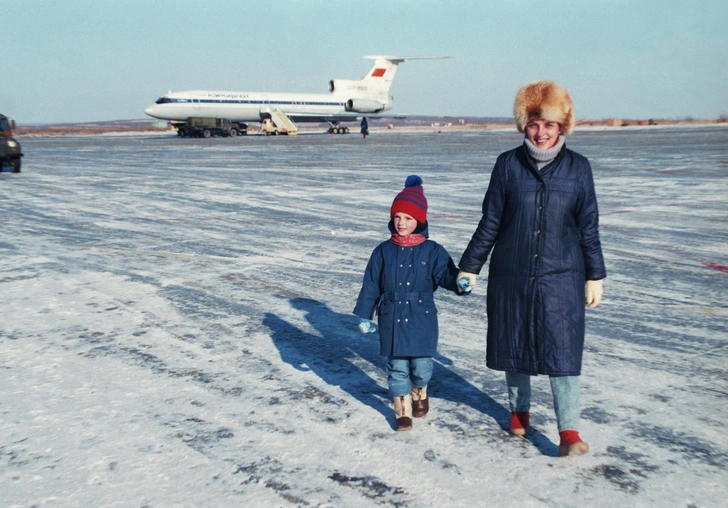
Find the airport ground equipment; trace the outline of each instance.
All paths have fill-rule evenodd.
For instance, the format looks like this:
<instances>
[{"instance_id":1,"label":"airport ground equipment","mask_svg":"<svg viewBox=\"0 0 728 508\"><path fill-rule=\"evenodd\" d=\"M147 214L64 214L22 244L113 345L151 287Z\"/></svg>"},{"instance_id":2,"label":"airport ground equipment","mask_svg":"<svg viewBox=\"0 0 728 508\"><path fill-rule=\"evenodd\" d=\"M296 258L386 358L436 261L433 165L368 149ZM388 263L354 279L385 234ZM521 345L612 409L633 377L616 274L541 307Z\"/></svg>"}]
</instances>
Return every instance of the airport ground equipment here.
<instances>
[{"instance_id":1,"label":"airport ground equipment","mask_svg":"<svg viewBox=\"0 0 728 508\"><path fill-rule=\"evenodd\" d=\"M278 109L273 108L261 113L267 117L262 119L260 132L266 135L277 135L279 134L294 135L298 134L298 127L292 119Z\"/></svg>"},{"instance_id":2,"label":"airport ground equipment","mask_svg":"<svg viewBox=\"0 0 728 508\"><path fill-rule=\"evenodd\" d=\"M177 129L178 135L184 137L199 137L208 138L213 136L230 137L235 137L239 135L246 135L248 126L245 122L239 121L231 121L226 119L197 117L188 117L184 122L175 121L171 122L172 126Z\"/></svg>"},{"instance_id":3,"label":"airport ground equipment","mask_svg":"<svg viewBox=\"0 0 728 508\"><path fill-rule=\"evenodd\" d=\"M24 155L21 150L21 145L16 139L12 137L13 130L15 130L15 120L11 121L5 116L0 113L0 171L4 166L8 166L13 173L20 173L21 169L21 157Z\"/></svg>"}]
</instances>

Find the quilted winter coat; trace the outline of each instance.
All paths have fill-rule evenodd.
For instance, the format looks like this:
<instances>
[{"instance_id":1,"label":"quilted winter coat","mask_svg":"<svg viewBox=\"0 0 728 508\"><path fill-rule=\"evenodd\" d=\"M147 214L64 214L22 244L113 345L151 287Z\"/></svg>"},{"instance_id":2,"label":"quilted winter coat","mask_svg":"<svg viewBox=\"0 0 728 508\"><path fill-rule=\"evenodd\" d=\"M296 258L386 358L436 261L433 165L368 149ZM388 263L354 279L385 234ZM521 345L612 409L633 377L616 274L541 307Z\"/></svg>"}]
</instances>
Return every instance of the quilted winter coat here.
<instances>
[{"instance_id":1,"label":"quilted winter coat","mask_svg":"<svg viewBox=\"0 0 728 508\"><path fill-rule=\"evenodd\" d=\"M434 300L434 293L439 286L457 292L456 283L458 269L444 247L430 240L413 247L401 247L388 240L375 247L366 268L362 286L353 313L361 318L374 319L375 313L378 318L380 341L380 355L391 357L414 356L418 357L435 356L439 334L437 312ZM416 233L427 235L427 226Z\"/></svg>"},{"instance_id":2,"label":"quilted winter coat","mask_svg":"<svg viewBox=\"0 0 728 508\"><path fill-rule=\"evenodd\" d=\"M524 373L559 376L580 375L585 331L585 280L602 280L606 275L598 229L598 211L591 168L586 158L564 147L554 161L539 171L527 156L524 145L498 156L482 206L483 216L459 264L460 270L478 274L493 249L489 270L487 296L487 366L491 369Z\"/></svg>"}]
</instances>

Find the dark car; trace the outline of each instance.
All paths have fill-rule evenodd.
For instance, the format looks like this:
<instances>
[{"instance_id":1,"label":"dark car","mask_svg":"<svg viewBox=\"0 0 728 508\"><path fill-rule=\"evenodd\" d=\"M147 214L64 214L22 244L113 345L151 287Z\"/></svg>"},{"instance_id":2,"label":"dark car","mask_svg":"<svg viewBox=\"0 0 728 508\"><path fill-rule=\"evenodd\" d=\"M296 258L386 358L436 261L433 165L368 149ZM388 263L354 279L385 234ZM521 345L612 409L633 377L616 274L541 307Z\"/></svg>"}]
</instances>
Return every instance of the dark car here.
<instances>
[{"instance_id":1,"label":"dark car","mask_svg":"<svg viewBox=\"0 0 728 508\"><path fill-rule=\"evenodd\" d=\"M7 165L13 173L19 173L21 170L21 157L23 156L20 144L16 139L12 137L12 132L15 127L15 122L10 120L5 116L0 113L0 170Z\"/></svg>"}]
</instances>

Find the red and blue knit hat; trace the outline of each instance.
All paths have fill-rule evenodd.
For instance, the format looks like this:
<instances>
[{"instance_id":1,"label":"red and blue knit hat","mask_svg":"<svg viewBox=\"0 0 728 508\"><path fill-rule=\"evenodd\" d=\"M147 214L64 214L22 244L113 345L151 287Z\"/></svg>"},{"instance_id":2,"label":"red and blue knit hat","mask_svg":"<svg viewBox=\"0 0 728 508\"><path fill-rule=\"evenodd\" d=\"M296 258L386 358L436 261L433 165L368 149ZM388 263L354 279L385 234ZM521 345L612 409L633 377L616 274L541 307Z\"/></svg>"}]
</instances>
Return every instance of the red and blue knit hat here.
<instances>
[{"instance_id":1,"label":"red and blue knit hat","mask_svg":"<svg viewBox=\"0 0 728 508\"><path fill-rule=\"evenodd\" d=\"M391 206L390 219L398 212L406 213L414 218L421 224L425 224L427 220L427 210L428 206L426 197L425 197L422 185L422 179L416 175L411 175L406 178L405 187L395 198Z\"/></svg>"}]
</instances>

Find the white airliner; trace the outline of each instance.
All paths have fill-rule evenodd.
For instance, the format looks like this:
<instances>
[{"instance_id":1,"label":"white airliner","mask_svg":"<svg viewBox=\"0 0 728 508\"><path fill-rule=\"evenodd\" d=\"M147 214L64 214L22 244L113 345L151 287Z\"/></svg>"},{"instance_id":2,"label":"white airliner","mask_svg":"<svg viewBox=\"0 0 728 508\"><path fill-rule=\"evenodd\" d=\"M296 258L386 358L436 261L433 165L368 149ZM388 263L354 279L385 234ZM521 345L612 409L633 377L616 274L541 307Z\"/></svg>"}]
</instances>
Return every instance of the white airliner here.
<instances>
[{"instance_id":1,"label":"white airliner","mask_svg":"<svg viewBox=\"0 0 728 508\"><path fill-rule=\"evenodd\" d=\"M374 61L374 67L360 80L348 80L334 79L329 82L329 94L249 92L219 91L195 91L169 92L143 111L148 115L156 118L174 121L184 121L191 117L216 118L239 122L262 122L269 118L276 123L294 122L289 128L296 130L295 122L327 122L339 133L339 121L355 121L365 116L378 114L392 108L393 98L389 92L398 64L408 60L450 58L446 56L402 57L376 55L363 57Z\"/></svg>"}]
</instances>

